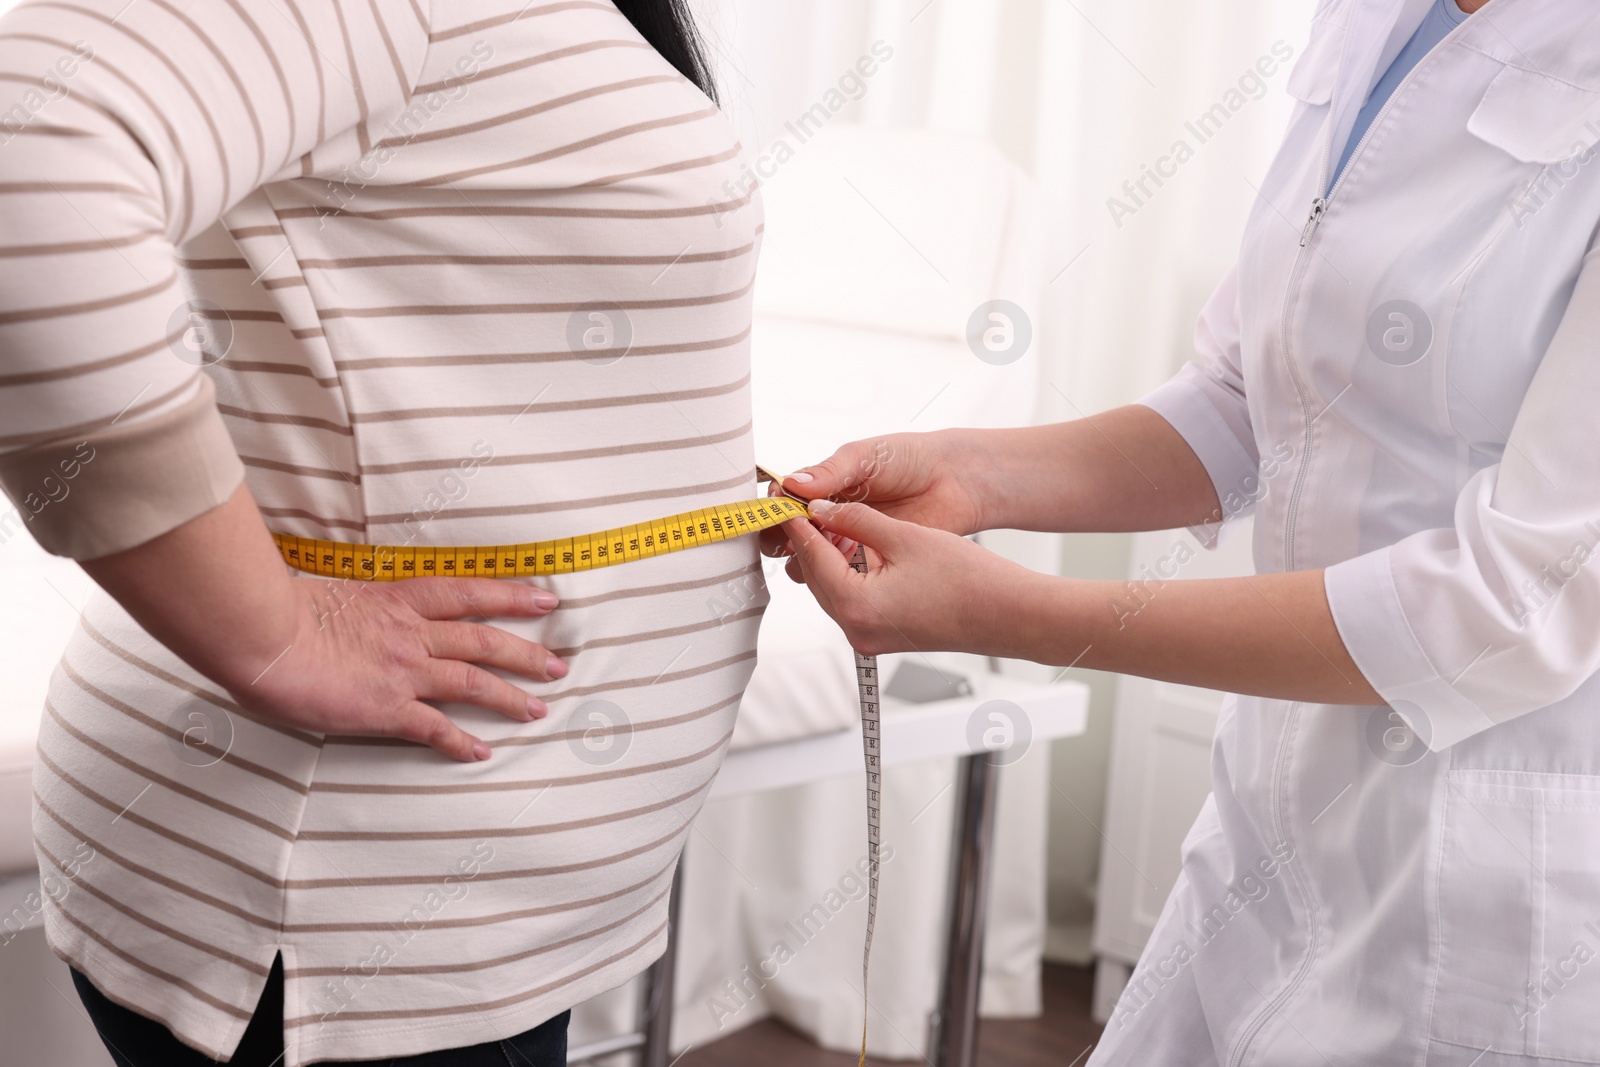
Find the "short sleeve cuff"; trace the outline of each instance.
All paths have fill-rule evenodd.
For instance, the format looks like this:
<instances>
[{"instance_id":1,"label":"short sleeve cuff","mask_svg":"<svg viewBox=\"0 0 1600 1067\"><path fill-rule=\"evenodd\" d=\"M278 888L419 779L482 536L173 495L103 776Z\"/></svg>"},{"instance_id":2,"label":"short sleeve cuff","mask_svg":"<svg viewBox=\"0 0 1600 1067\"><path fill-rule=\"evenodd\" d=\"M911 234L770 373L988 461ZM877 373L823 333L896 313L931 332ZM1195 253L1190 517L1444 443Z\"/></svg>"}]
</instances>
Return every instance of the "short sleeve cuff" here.
<instances>
[{"instance_id":1,"label":"short sleeve cuff","mask_svg":"<svg viewBox=\"0 0 1600 1067\"><path fill-rule=\"evenodd\" d=\"M1258 466L1255 456L1241 442L1238 434L1213 404L1205 391L1194 379L1201 371L1196 363L1188 363L1171 379L1140 397L1134 402L1154 410L1173 426L1199 458L1212 482L1222 509L1222 515L1215 521L1189 528L1205 547L1214 548L1224 521L1249 513L1258 494Z\"/></svg>"},{"instance_id":2,"label":"short sleeve cuff","mask_svg":"<svg viewBox=\"0 0 1600 1067\"><path fill-rule=\"evenodd\" d=\"M1495 724L1493 720L1436 671L1406 619L1393 578L1390 549L1385 548L1335 564L1324 570L1325 590L1335 625L1352 659L1370 684L1431 751L1441 751Z\"/></svg>"},{"instance_id":3,"label":"short sleeve cuff","mask_svg":"<svg viewBox=\"0 0 1600 1067\"><path fill-rule=\"evenodd\" d=\"M143 544L226 502L244 478L244 469L216 405L211 380L202 374L195 395L178 407L146 419L0 455L0 482L41 546L52 553L86 561Z\"/></svg>"}]
</instances>

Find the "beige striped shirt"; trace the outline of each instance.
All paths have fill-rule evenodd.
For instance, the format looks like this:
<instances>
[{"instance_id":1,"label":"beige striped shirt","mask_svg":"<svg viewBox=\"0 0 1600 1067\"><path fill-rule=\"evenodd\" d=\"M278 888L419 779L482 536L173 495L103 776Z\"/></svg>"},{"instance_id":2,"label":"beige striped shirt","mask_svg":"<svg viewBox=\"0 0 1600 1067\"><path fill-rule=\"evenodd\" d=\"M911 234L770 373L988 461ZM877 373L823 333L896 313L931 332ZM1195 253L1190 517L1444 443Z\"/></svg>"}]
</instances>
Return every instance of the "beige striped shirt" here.
<instances>
[{"instance_id":1,"label":"beige striped shirt","mask_svg":"<svg viewBox=\"0 0 1600 1067\"><path fill-rule=\"evenodd\" d=\"M143 542L222 502L244 476L273 528L302 536L412 544L508 544L586 532L754 495L748 343L761 210L740 175L732 127L606 0L133 0L29 0L0 20L0 481L50 550L86 559ZM503 625L570 658L570 676L532 689L551 705L548 719L523 725L466 705L444 708L495 748L491 761L461 765L415 745L309 734L249 718L103 596L93 601L54 675L38 741L33 822L41 869L62 879L45 915L50 946L106 992L216 1058L239 1041L276 952L285 959L287 1067L328 1059L377 1059L478 1043L525 1030L638 972L665 948L665 904L676 857L729 739L765 600L751 538L596 572L540 580L563 598L553 616ZM713 610L727 587L744 593L744 611Z\"/></svg>"}]
</instances>

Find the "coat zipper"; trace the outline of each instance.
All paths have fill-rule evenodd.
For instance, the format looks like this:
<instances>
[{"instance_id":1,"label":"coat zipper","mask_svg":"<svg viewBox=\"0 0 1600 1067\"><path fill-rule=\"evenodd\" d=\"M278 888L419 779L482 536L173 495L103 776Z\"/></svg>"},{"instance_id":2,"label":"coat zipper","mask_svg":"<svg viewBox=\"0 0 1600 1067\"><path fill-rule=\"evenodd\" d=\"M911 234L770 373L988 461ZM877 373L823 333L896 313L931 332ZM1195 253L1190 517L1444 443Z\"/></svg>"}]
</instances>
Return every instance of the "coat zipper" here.
<instances>
[{"instance_id":1,"label":"coat zipper","mask_svg":"<svg viewBox=\"0 0 1600 1067\"><path fill-rule=\"evenodd\" d=\"M1313 200L1310 215L1302 230L1299 246L1303 248L1307 247L1327 207L1327 199L1319 196Z\"/></svg>"},{"instance_id":2,"label":"coat zipper","mask_svg":"<svg viewBox=\"0 0 1600 1067\"><path fill-rule=\"evenodd\" d=\"M1342 185L1366 146L1398 98L1421 68L1445 45L1461 34L1471 20L1464 18L1412 67L1394 88L1357 143L1333 185L1326 194L1314 197L1299 243L1301 250L1291 272L1280 329L1284 360L1299 399L1306 427L1302 450L1302 457L1286 508L1284 550L1284 570L1295 570L1295 526L1300 498L1309 467L1311 436L1311 417L1302 380L1292 357L1289 342L1289 318L1306 260L1304 250L1308 247L1334 195ZM1331 157L1333 132L1330 128L1319 170L1319 187L1325 182Z\"/></svg>"},{"instance_id":3,"label":"coat zipper","mask_svg":"<svg viewBox=\"0 0 1600 1067\"><path fill-rule=\"evenodd\" d=\"M1300 237L1299 248L1286 289L1280 325L1280 340L1284 361L1294 387L1305 424L1301 460L1286 509L1284 553L1285 571L1294 570L1295 521L1310 461L1312 425L1305 387L1292 356L1290 341L1290 318L1308 260L1307 251L1331 200L1394 103L1430 56L1424 56L1397 84L1357 144L1328 193L1314 197ZM1229 1067L1241 1067L1252 1043L1270 1018L1280 1011L1307 977L1318 952L1318 930L1313 899L1304 878L1294 871L1308 915L1308 942L1305 957L1285 987L1248 1022L1229 1060ZM1274 765L1271 816L1280 843L1289 841L1283 814L1282 787L1293 732L1301 705L1292 704ZM1325 184L1331 159L1333 132L1330 128L1318 170L1319 188ZM1439 48L1459 35L1471 21L1463 18L1429 53L1436 56ZM1484 7L1492 6L1496 0L1490 0Z\"/></svg>"},{"instance_id":4,"label":"coat zipper","mask_svg":"<svg viewBox=\"0 0 1600 1067\"><path fill-rule=\"evenodd\" d=\"M1293 570L1293 533L1295 516L1310 457L1311 419L1304 384L1290 355L1290 316L1308 260L1307 249L1326 211L1333 189L1325 196L1319 195L1313 199L1309 215L1302 229L1298 252L1287 284L1280 324L1280 342L1285 362L1301 408L1305 429L1300 462L1286 511L1285 528L1285 570ZM1241 1067L1253 1041L1269 1019L1285 1004L1304 980L1317 953L1317 933L1315 912L1308 889L1295 871L1295 879L1307 912L1309 927L1307 951L1301 964L1284 988L1264 1006L1246 1026L1229 1060L1230 1067ZM1274 830L1280 842L1287 842L1282 809L1282 783L1292 735L1300 704L1289 705L1283 738L1275 755L1272 780L1271 815ZM1330 129L1318 170L1318 187L1325 185L1332 147L1332 133ZM1388 102L1363 137L1364 143ZM1360 150L1360 144L1351 156L1352 162ZM1334 188L1344 179L1342 173Z\"/></svg>"},{"instance_id":5,"label":"coat zipper","mask_svg":"<svg viewBox=\"0 0 1600 1067\"><path fill-rule=\"evenodd\" d=\"M1343 182L1371 136L1415 71L1415 66L1394 90L1365 132L1333 185L1326 194L1314 198L1299 241L1300 251L1292 268L1280 324L1280 339L1284 360L1301 407L1305 427L1301 458L1286 509L1284 548L1284 570L1295 570L1295 525L1299 503L1310 462L1312 422L1305 386L1291 352L1290 339L1290 318L1308 259L1306 252L1327 210L1331 198ZM1319 168L1319 185L1325 182L1332 149L1331 135L1324 147L1322 164Z\"/></svg>"}]
</instances>

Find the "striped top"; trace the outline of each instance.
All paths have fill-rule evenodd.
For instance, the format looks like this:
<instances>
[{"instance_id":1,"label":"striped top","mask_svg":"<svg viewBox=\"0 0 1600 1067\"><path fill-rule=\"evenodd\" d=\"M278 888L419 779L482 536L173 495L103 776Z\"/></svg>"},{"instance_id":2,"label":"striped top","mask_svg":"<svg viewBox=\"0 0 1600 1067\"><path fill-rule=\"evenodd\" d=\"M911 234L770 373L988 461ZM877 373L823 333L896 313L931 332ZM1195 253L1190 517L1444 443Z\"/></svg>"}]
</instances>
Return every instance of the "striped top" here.
<instances>
[{"instance_id":1,"label":"striped top","mask_svg":"<svg viewBox=\"0 0 1600 1067\"><path fill-rule=\"evenodd\" d=\"M47 549L86 559L143 542L222 502L244 477L272 528L300 536L397 544L503 544L569 535L754 496L748 341L762 210L741 174L731 125L604 0L320 0L29 0L0 20L0 477ZM495 747L494 759L466 765L390 739L324 737L251 719L103 597L93 601L53 677L36 759L33 823L40 867L58 878L45 915L50 946L116 1001L164 1022L184 1041L220 1059L239 1042L276 952L285 959L287 1067L328 1059L380 1059L484 1042L529 1028L637 973L665 948L665 905L676 857L730 737L766 599L752 538L618 567L539 580L563 599L547 619L495 621L569 659L566 679L527 686L550 704L549 718L527 725L459 704L444 709Z\"/></svg>"}]
</instances>

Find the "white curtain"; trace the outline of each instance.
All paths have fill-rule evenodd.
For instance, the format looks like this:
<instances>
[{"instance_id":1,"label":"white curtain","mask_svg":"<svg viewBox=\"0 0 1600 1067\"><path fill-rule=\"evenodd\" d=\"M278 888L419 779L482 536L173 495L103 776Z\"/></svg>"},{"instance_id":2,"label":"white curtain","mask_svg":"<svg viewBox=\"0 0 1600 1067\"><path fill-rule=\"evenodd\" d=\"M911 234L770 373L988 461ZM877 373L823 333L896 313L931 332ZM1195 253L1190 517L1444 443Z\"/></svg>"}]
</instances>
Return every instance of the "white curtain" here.
<instances>
[{"instance_id":1,"label":"white curtain","mask_svg":"<svg viewBox=\"0 0 1600 1067\"><path fill-rule=\"evenodd\" d=\"M1040 183L1050 220L1047 255L1053 280L1037 335L1048 383L1040 406L1054 418L1069 418L1125 403L1166 378L1190 353L1193 316L1234 257L1243 220L1288 114L1287 67L1306 41L1313 0L948 0L697 0L716 64L724 104L752 158L768 151L802 115L845 98L832 123L958 130L987 138ZM1049 853L1052 947L1059 958L1085 960L1098 867L1114 679L1076 670L1095 692L1088 735L1058 744L1053 755ZM1124 577L1128 560L1125 536L1068 538L1061 572L1085 577ZM869 77L850 79L859 59L892 50ZM1300 217L1299 205L1280 206L1291 220Z\"/></svg>"}]
</instances>

